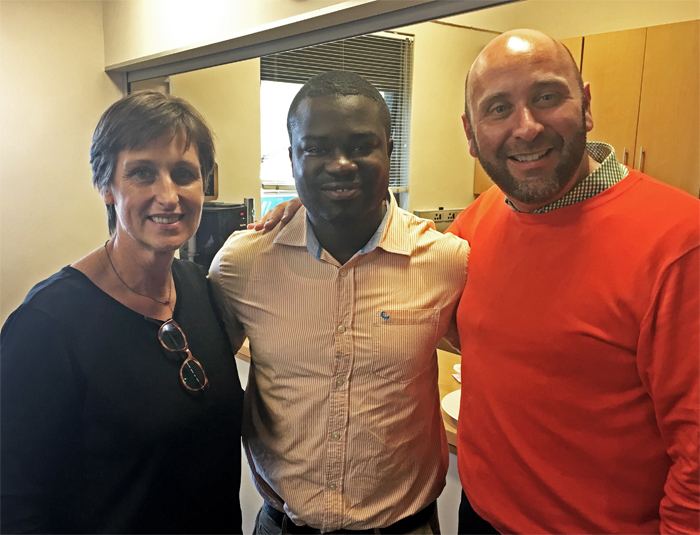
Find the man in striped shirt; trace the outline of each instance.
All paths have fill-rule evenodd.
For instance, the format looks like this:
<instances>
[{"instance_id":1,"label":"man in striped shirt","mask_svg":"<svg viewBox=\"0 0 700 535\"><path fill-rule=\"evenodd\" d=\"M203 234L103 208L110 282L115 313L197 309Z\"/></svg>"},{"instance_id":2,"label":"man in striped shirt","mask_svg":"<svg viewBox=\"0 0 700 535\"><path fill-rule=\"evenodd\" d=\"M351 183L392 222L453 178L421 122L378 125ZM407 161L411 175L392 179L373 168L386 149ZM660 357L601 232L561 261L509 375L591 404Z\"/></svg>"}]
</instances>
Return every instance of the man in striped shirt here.
<instances>
[{"instance_id":1,"label":"man in striped shirt","mask_svg":"<svg viewBox=\"0 0 700 535\"><path fill-rule=\"evenodd\" d=\"M297 94L289 110L290 157L297 190L304 205L287 224L265 233L246 231L232 235L212 263L210 276L231 340L239 339L238 320L250 340L251 368L244 406L243 440L254 481L264 500L255 525L257 533L309 533L320 532L439 533L435 501L444 487L448 461L447 443L439 403L436 345L444 335L457 344L454 311L466 282L468 242L436 232L433 225L400 209L388 189L392 146L390 116L386 103L374 87L355 74L336 70L312 78Z\"/></svg>"}]
</instances>

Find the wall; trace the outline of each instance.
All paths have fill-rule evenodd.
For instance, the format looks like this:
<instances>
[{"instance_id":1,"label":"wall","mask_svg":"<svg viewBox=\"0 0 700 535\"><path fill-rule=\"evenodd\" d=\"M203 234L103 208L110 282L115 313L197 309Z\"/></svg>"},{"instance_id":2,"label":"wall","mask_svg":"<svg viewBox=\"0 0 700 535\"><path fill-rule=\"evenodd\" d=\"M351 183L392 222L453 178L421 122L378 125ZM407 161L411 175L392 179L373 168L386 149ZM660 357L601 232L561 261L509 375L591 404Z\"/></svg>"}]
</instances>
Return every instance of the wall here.
<instances>
[{"instance_id":1,"label":"wall","mask_svg":"<svg viewBox=\"0 0 700 535\"><path fill-rule=\"evenodd\" d=\"M121 0L104 2L106 65L113 66L160 55L166 52L180 52L260 33L270 31L278 37L302 33L311 29L338 25L435 1L434 0L201 0L195 3L190 0ZM291 34L286 33L291 27Z\"/></svg>"},{"instance_id":2,"label":"wall","mask_svg":"<svg viewBox=\"0 0 700 535\"><path fill-rule=\"evenodd\" d=\"M412 97L409 207L410 211L440 207L463 208L473 201L473 158L469 155L460 117L463 106L463 80L467 69L483 46L492 38L494 34L432 23L425 23L397 29L415 35ZM260 186L259 59L170 76L170 92L190 101L208 120L217 135L220 201L239 202L245 197L255 197L258 214L260 207Z\"/></svg>"},{"instance_id":3,"label":"wall","mask_svg":"<svg viewBox=\"0 0 700 535\"><path fill-rule=\"evenodd\" d=\"M91 134L102 111L121 95L117 88L104 73L104 64L120 61L117 57L106 58L106 33L126 48L134 36L127 32L116 36L118 19L132 10L146 10L151 14L137 21L154 36L151 50L175 45L156 42L168 36L199 41L224 20L231 24L230 13L216 12L235 2L208 0L195 13L174 9L173 0L67 1L45 1L1 0L0 5L0 236L0 322L18 305L32 285L100 245L107 237L103 204L91 186L88 156ZM434 25L422 33L435 48L436 54L425 52L420 29L415 29L417 40L415 57L413 135L411 160L412 182L410 210L439 207L458 208L469 203L473 166L460 125L462 79L476 51L466 40L468 29ZM447 19L452 23L501 31L520 26L537 27L561 38L700 18L700 3L694 0L557 2L550 0L531 0ZM325 6L331 8L361 2L265 0L261 3L236 1L236 5L259 4L258 17L284 17ZM235 142L255 142L259 136L255 109L244 115L235 114L238 133L215 126L220 139L231 137ZM221 185L222 200L235 202L249 195L224 179ZM228 170L240 165L237 176L253 177L252 166L235 161L222 163ZM439 43L437 31L453 41L453 49ZM419 111L419 102L427 99L433 111ZM252 81L241 76L236 81L250 89ZM172 26L171 13L178 13L180 25ZM259 150L246 143L247 150L259 157ZM204 109L214 101L195 104ZM437 97L438 91L449 93L449 97ZM270 19L258 18L249 25ZM259 197L257 186L251 196ZM175 7L193 4L178 2ZM446 78L435 78L438 71Z\"/></svg>"},{"instance_id":4,"label":"wall","mask_svg":"<svg viewBox=\"0 0 700 535\"><path fill-rule=\"evenodd\" d=\"M254 59L178 75L170 76L170 92L186 99L206 117L216 135L217 158L219 182L219 202L241 203L245 197L254 197L257 215L260 210L260 59Z\"/></svg>"},{"instance_id":5,"label":"wall","mask_svg":"<svg viewBox=\"0 0 700 535\"><path fill-rule=\"evenodd\" d=\"M0 323L19 305L27 292L34 284L102 244L108 237L104 204L92 186L88 152L93 130L101 114L121 93L104 72L102 9L101 2L17 1L1 0L0 8L0 184Z\"/></svg>"},{"instance_id":6,"label":"wall","mask_svg":"<svg viewBox=\"0 0 700 535\"><path fill-rule=\"evenodd\" d=\"M700 19L700 2L696 0L580 0L527 0L451 17L447 20L453 23L502 32L518 28L535 28L559 39L679 22Z\"/></svg>"},{"instance_id":7,"label":"wall","mask_svg":"<svg viewBox=\"0 0 700 535\"><path fill-rule=\"evenodd\" d=\"M468 146L461 121L464 105L464 79L468 69L480 51L496 34L428 22L403 28L399 31L415 34L412 95L409 211L443 208L464 208L474 200L473 185L474 159L469 155Z\"/></svg>"},{"instance_id":8,"label":"wall","mask_svg":"<svg viewBox=\"0 0 700 535\"><path fill-rule=\"evenodd\" d=\"M260 0L200 0L193 2L189 0L122 0L104 2L105 65L111 65L171 50L207 43L222 41L251 29L285 18L343 3L343 0Z\"/></svg>"},{"instance_id":9,"label":"wall","mask_svg":"<svg viewBox=\"0 0 700 535\"><path fill-rule=\"evenodd\" d=\"M474 159L470 156L460 117L464 104L463 86L467 70L481 49L499 32L525 27L538 29L559 39L698 19L700 15L700 3L696 0L589 0L581 1L558 0L530 0L500 6L399 29L415 35L411 143L409 211L439 208L463 208L474 200L473 189ZM602 13L606 16L592 16Z\"/></svg>"}]
</instances>

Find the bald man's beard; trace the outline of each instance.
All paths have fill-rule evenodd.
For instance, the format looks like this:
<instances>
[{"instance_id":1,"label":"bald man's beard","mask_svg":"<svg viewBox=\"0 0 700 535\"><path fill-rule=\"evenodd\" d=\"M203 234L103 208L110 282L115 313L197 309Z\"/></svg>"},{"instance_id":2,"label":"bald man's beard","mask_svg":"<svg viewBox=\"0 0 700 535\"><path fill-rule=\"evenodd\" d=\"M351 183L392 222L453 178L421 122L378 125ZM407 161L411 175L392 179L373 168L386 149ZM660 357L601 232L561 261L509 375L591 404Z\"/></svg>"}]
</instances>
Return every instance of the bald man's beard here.
<instances>
[{"instance_id":1,"label":"bald man's beard","mask_svg":"<svg viewBox=\"0 0 700 535\"><path fill-rule=\"evenodd\" d=\"M564 189L578 169L585 154L587 137L584 107L581 127L567 143L559 135L557 144L560 148L561 160L550 175L541 177L531 177L527 179L517 179L508 168L508 156L504 145L498 148L495 159L491 160L484 158L480 150L470 122L469 127L479 161L486 172L493 181L509 199L525 204L532 205L547 203ZM542 145L536 137L530 144L534 147Z\"/></svg>"}]
</instances>

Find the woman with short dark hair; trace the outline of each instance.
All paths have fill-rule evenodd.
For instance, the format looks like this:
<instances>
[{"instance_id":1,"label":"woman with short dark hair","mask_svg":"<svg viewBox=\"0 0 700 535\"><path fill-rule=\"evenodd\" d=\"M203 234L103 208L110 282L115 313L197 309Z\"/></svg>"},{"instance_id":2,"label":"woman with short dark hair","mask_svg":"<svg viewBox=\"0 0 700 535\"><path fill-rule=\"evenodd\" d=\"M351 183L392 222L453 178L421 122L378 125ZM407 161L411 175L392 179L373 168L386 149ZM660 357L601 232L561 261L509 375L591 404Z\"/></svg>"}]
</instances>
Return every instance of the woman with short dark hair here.
<instances>
[{"instance_id":1,"label":"woman with short dark hair","mask_svg":"<svg viewBox=\"0 0 700 535\"><path fill-rule=\"evenodd\" d=\"M215 163L212 133L200 114L182 99L149 91L130 94L108 108L96 128L90 152L94 183L107 206L110 239L88 255L36 285L3 326L1 337L1 452L2 532L86 533L240 533L240 436L242 393L231 346L212 305L204 270L191 263L174 259L175 251L196 233L202 211L204 185Z\"/></svg>"}]
</instances>

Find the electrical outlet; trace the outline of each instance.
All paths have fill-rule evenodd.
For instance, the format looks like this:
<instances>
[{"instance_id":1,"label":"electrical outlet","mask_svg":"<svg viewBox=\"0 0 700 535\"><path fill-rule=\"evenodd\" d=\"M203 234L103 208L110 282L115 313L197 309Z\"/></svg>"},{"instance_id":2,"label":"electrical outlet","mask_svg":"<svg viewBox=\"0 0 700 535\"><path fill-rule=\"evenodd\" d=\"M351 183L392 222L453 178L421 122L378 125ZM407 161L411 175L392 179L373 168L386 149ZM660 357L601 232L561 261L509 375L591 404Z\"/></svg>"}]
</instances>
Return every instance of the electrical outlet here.
<instances>
[{"instance_id":1,"label":"electrical outlet","mask_svg":"<svg viewBox=\"0 0 700 535\"><path fill-rule=\"evenodd\" d=\"M441 208L437 210L414 211L414 214L425 219L431 220L437 224L442 223L443 225L448 224L455 220L456 218L462 210L460 209L450 209L446 210Z\"/></svg>"}]
</instances>

